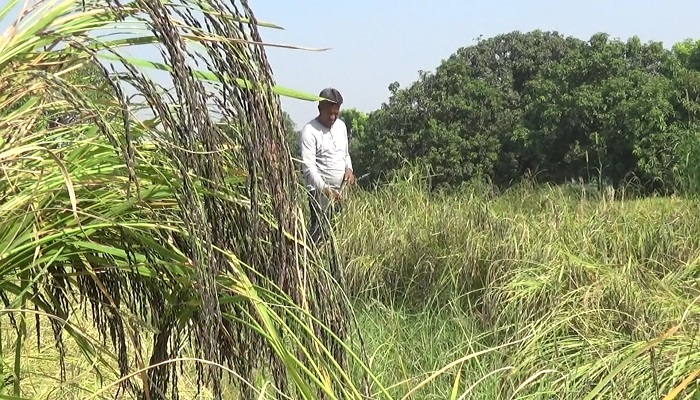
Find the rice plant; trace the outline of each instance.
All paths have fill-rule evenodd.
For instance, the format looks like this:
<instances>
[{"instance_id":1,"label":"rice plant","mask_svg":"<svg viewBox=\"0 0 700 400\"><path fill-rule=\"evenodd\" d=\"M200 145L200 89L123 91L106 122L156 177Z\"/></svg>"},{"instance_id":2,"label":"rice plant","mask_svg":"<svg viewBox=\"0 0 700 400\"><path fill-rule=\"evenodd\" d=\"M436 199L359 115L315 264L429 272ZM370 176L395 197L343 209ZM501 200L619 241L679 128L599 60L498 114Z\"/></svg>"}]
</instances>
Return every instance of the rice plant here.
<instances>
[{"instance_id":1,"label":"rice plant","mask_svg":"<svg viewBox=\"0 0 700 400\"><path fill-rule=\"evenodd\" d=\"M332 251L324 258L307 247L292 159L284 139L279 94L313 100L318 98L276 86L265 55L258 27L275 25L257 21L247 2L195 1L40 0L23 4L14 0L2 6L0 20L18 15L0 41L0 164L1 168L0 291L14 334L14 356L3 354L2 379L16 398L40 395L23 385L24 357L29 322L34 318L38 332L48 319L59 354L61 382L66 381L66 340L79 347L99 375L117 365L115 381L78 397L112 395L122 390L139 399L178 398L178 379L186 361L197 360L197 386L222 399L224 370L241 398L262 397L261 388L272 384L276 398L361 397L356 379L346 374L348 358L357 356L342 345L348 326L347 304L343 298ZM121 50L147 44L158 50L161 60L144 60L126 56ZM101 341L91 340L74 320L86 312ZM72 395L60 385L44 395L51 399ZM173 88L164 90L152 74L166 76Z\"/></svg>"},{"instance_id":2,"label":"rice plant","mask_svg":"<svg viewBox=\"0 0 700 400\"><path fill-rule=\"evenodd\" d=\"M692 399L700 395L698 337L700 318L700 241L695 233L700 229L698 201L692 198L611 199L601 194L585 194L571 188L526 185L501 194L477 184L452 195L428 193L421 174L405 174L389 185L372 192L355 192L339 228L350 294L377 314L375 303L388 305L391 311L380 314L392 322L400 314L406 322L397 327L384 326L396 332L394 342L379 344L375 338L386 336L371 325L370 350L380 353L383 365L395 361L406 368L382 368L382 377L389 382L431 373L459 358L460 353L438 348L446 342L468 354L490 348L488 355L447 371L423 392L427 398L448 398L456 381L458 395L484 379L481 391L470 391L469 398L635 399L639 398ZM466 320L463 334L454 328L455 321ZM386 348L401 347L400 355L390 357Z\"/></svg>"}]
</instances>

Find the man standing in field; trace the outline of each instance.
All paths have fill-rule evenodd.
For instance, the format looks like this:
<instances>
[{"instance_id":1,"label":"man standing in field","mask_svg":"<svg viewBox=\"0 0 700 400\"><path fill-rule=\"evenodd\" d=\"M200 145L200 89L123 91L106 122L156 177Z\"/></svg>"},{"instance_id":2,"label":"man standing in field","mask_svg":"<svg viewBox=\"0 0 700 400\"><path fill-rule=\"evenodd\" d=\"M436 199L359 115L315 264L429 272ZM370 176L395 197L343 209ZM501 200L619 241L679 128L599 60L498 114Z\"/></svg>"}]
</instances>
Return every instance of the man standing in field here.
<instances>
[{"instance_id":1,"label":"man standing in field","mask_svg":"<svg viewBox=\"0 0 700 400\"><path fill-rule=\"evenodd\" d=\"M317 243L325 236L323 232L323 219L331 219L333 213L340 211L341 195L340 191L343 183L353 184L355 180L349 149L347 130L345 123L338 118L343 99L341 95L336 89L326 88L318 95L325 100L320 101L318 107L319 115L304 126L300 134L300 150L302 162L302 172L306 181L306 186L309 191L309 204L311 212L310 230L312 242Z\"/></svg>"}]
</instances>

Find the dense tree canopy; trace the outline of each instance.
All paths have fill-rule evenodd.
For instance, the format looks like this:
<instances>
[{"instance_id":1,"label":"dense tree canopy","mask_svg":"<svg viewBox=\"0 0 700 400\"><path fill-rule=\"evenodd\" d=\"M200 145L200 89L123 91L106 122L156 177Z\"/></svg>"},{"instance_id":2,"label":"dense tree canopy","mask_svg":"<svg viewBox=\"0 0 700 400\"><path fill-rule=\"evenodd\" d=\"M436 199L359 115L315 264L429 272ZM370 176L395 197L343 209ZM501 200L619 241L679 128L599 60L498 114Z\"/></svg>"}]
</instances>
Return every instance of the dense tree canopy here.
<instances>
[{"instance_id":1,"label":"dense tree canopy","mask_svg":"<svg viewBox=\"0 0 700 400\"><path fill-rule=\"evenodd\" d=\"M536 176L541 181L559 183L574 180L606 182L617 185L634 178L648 189L674 190L689 173L688 155L697 152L700 97L700 41L687 40L668 50L659 42L642 43L636 36L626 41L611 40L605 33L596 34L586 41L552 32L533 31L528 33L512 32L481 41L476 45L462 48L445 60L432 72L421 71L418 81L402 89L396 82L390 86L391 95L388 102L369 114L346 110L342 117L353 127L354 135L352 146L357 174L369 174L373 182L411 162L431 167L436 185L453 186L474 179L487 179L506 187L525 176Z\"/></svg>"}]
</instances>

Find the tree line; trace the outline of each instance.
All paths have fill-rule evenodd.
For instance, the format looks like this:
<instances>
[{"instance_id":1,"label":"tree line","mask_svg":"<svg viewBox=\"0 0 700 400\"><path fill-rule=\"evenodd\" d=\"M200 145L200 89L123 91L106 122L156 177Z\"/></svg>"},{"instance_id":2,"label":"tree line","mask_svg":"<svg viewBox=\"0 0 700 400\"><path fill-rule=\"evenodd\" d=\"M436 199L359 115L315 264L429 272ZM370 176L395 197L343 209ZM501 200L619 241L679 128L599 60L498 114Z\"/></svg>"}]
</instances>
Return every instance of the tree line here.
<instances>
[{"instance_id":1,"label":"tree line","mask_svg":"<svg viewBox=\"0 0 700 400\"><path fill-rule=\"evenodd\" d=\"M367 113L352 109L343 109L341 117L352 130L351 148L357 175L367 175L366 184L379 183L409 163L428 167L431 172L431 185L436 188L451 188L475 180L486 180L500 187L508 187L526 178L555 184L584 181L618 186L635 182L645 191L678 192L697 182L700 157L700 40L685 40L668 49L659 42L642 43L637 36L623 42L601 32L585 40L540 30L524 33L516 31L496 36L459 49L431 72L419 71L419 79L403 89L397 82L390 85L390 99L378 109Z\"/></svg>"}]
</instances>

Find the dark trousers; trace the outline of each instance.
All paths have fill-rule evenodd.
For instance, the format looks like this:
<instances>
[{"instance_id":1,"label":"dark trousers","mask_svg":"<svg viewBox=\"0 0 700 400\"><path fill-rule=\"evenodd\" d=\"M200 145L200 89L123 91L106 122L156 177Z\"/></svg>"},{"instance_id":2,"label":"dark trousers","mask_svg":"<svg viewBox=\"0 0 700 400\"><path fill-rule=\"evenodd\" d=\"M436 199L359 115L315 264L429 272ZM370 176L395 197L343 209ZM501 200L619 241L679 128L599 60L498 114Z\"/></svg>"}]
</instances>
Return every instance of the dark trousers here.
<instances>
[{"instance_id":1,"label":"dark trousers","mask_svg":"<svg viewBox=\"0 0 700 400\"><path fill-rule=\"evenodd\" d=\"M326 239L331 232L333 219L336 215L341 213L342 207L339 202L332 203L322 194L312 189L309 193L310 225L309 230L312 242L317 245Z\"/></svg>"}]
</instances>

